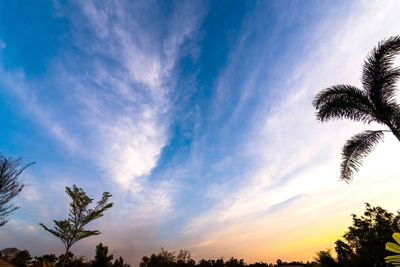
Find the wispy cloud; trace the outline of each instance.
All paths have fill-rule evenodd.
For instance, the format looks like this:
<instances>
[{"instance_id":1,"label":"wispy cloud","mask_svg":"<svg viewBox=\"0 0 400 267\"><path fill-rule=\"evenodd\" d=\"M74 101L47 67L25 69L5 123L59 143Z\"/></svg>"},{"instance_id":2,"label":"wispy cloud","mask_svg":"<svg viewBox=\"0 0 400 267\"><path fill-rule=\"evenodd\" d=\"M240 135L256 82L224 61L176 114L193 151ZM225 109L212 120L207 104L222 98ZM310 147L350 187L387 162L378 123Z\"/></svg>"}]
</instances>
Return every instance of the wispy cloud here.
<instances>
[{"instance_id":1,"label":"wispy cloud","mask_svg":"<svg viewBox=\"0 0 400 267\"><path fill-rule=\"evenodd\" d=\"M204 12L201 6L195 3L182 5L174 4L171 16L157 23L158 27L166 23L168 32L153 32L155 27L143 23L143 13L149 6L144 3L131 4L127 2L100 3L93 1L86 1L79 4L82 15L62 13L64 6L58 5L58 16L65 16L70 20L76 46L87 53L86 57L80 58L70 53L61 56L52 63L51 67L57 69L50 74L57 72L57 76L52 77L53 85L58 84L60 93L66 93L66 86L77 109L67 114L53 106L52 112L48 112L47 108L35 94L35 90L28 90L28 82L22 71L8 78L9 73L2 69L3 81L10 81L6 86L18 93L18 97L33 111L34 117L40 123L59 140L80 154L90 158L105 171L104 179L112 179L125 188L129 188L136 192L141 190L142 177L147 176L156 165L162 149L168 142L168 128L171 121L168 112L170 108L169 94L173 91L173 78L170 73L177 59L180 46L198 27ZM60 118L65 115L78 124L72 125L63 123ZM82 71L71 70L71 66L82 66ZM86 32L89 32L87 43L83 42ZM131 11L139 16L129 16ZM154 4L155 9L161 8ZM18 79L21 84L15 84ZM80 64L77 60L85 62Z\"/></svg>"},{"instance_id":2,"label":"wispy cloud","mask_svg":"<svg viewBox=\"0 0 400 267\"><path fill-rule=\"evenodd\" d=\"M332 220L362 209L362 203L370 201L382 203L386 201L384 195L394 193L385 183L398 184L392 178L400 169L390 165L397 150L389 147L399 147L390 135L382 151L376 151L364 165L365 171L360 172L350 187L338 181L338 170L341 147L345 140L365 127L357 123L345 122L334 122L323 124L316 122L311 102L314 95L320 90L336 83L346 83L360 85L359 81L361 66L367 53L382 39L396 34L399 26L396 18L399 7L395 2L387 2L385 6L377 2L361 2L353 5L350 10L341 9L337 14L331 14L317 24L307 29L311 33L307 42L303 43L304 54L290 54L290 63L295 65L285 69L285 62L275 64L275 70L269 73L280 72L278 81L268 82L258 73L260 63L268 60L262 56L253 60L246 67L257 71L243 82L249 92L244 92L240 97L242 103L252 94L258 94L263 81L273 86L266 97L277 96L274 100L265 100L269 108L257 106L252 126L246 135L246 155L252 155L257 167L238 181L239 187L229 183L213 186L211 195L222 195L210 210L191 220L186 228L187 237L197 241L192 247L202 256L211 251L217 251L214 256L241 255L247 259L260 260L267 258L271 261L283 256L295 259L305 252L298 247L304 246L310 256L318 247L331 246L346 224L329 225L328 231L336 233L332 236L322 233L327 237L312 241L314 234L310 233L310 237L295 234L292 241L282 237L279 233L285 235L299 229L311 231L309 225L323 225L328 215ZM242 68L241 62L234 59L243 57L251 47L244 50L239 46L221 77L220 88L224 97L216 98L216 101L226 101L227 81L234 78L236 68ZM283 247L285 242L296 242L298 246L287 248L287 254L273 247ZM381 174L387 169L383 166L391 166L391 173ZM373 197L369 189L373 185L376 191ZM262 246L255 254L254 246ZM314 246L307 247L307 238ZM243 106L239 104L237 112L241 112ZM269 216L269 211L274 211L274 216ZM251 248L246 244L254 242Z\"/></svg>"}]
</instances>

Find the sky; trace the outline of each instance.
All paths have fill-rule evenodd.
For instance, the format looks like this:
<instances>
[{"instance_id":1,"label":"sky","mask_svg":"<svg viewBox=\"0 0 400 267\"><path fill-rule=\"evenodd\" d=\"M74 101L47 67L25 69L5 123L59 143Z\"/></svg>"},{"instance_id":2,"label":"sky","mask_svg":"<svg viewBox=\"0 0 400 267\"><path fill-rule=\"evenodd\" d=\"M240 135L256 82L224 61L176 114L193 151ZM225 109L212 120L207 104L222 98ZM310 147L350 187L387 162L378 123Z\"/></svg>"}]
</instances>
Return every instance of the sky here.
<instances>
[{"instance_id":1,"label":"sky","mask_svg":"<svg viewBox=\"0 0 400 267\"><path fill-rule=\"evenodd\" d=\"M59 220L67 217L69 200L64 187L76 184L97 201L105 190L111 193L114 206L101 218L88 225L89 229L99 229L103 234L78 241L71 251L93 260L95 246L100 242L109 247L110 252L136 267L141 257L161 250L189 250L195 260L232 256L247 262L286 260L312 260L317 251L332 248L351 223L351 214L361 214L367 202L395 212L399 203L400 167L397 161L400 145L390 133L365 161L362 168L348 184L339 180L340 150L347 138L365 129L383 129L380 125L366 125L350 121L317 122L311 102L316 92L335 84L360 85L361 68L365 57L379 41L399 33L400 26L398 1L162 1L44 1L0 1L0 151L5 156L36 163L24 172L23 181L26 186L13 203L21 207L9 217L9 222L0 229L0 248L15 247L29 250L33 256L64 252L62 243L40 227L39 222L51 226L54 219Z\"/></svg>"}]
</instances>

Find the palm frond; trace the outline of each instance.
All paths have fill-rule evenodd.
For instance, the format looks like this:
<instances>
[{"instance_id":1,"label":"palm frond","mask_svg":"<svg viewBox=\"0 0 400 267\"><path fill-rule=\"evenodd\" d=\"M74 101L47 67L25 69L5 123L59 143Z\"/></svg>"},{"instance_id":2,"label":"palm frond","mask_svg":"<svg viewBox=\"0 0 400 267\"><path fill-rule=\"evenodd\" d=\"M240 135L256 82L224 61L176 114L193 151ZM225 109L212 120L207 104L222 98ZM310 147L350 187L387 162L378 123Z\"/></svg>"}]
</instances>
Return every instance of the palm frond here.
<instances>
[{"instance_id":1,"label":"palm frond","mask_svg":"<svg viewBox=\"0 0 400 267\"><path fill-rule=\"evenodd\" d=\"M395 85L400 76L400 68L393 68L393 59L400 51L400 36L393 36L379 43L377 47L375 47L366 60L363 67L362 81L363 85L366 90L371 101L377 109L386 103L394 101L395 93Z\"/></svg>"},{"instance_id":2,"label":"palm frond","mask_svg":"<svg viewBox=\"0 0 400 267\"><path fill-rule=\"evenodd\" d=\"M372 131L368 130L354 136L346 142L343 148L342 153L341 174L340 178L346 181L350 181L354 172L359 170L360 165L361 166L363 158L369 154L373 149L378 142L383 140L384 135L382 131Z\"/></svg>"},{"instance_id":3,"label":"palm frond","mask_svg":"<svg viewBox=\"0 0 400 267\"><path fill-rule=\"evenodd\" d=\"M356 87L349 85L335 85L319 92L315 97L312 104L317 110L317 114L316 112L317 119L324 122L330 119L339 118L346 118L357 121L362 121L368 123L372 121L378 121L374 116L374 112L372 104L370 102L366 93Z\"/></svg>"}]
</instances>

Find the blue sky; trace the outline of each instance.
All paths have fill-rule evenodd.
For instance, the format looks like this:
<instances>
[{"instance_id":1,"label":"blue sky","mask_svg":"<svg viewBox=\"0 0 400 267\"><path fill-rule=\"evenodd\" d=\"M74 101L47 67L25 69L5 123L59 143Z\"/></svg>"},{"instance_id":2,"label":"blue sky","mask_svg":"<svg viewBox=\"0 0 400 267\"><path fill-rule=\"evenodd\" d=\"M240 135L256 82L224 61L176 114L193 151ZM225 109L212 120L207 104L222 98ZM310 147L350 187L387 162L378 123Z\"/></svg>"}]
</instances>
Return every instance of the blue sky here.
<instances>
[{"instance_id":1,"label":"blue sky","mask_svg":"<svg viewBox=\"0 0 400 267\"><path fill-rule=\"evenodd\" d=\"M135 265L140 257L163 248L170 250L188 248L196 258L235 257L248 261L286 259L312 259L314 252L331 246L344 232L351 219L349 215L362 210L364 201L395 209L397 180L400 169L388 155L398 152L398 144L390 135L365 163L364 167L350 186L338 180L340 149L345 139L366 126L349 122L317 123L311 101L316 92L332 84L347 83L359 85L360 70L364 57L379 40L398 33L399 23L397 17L400 5L394 1L305 1L55 1L30 2L8 1L0 3L0 117L1 121L0 150L4 155L37 162L25 172L26 188L16 202L21 207L0 231L1 246L29 249L33 255L62 252L62 244L38 227L39 222L50 224L51 220L66 217L68 200L63 188L76 184L85 189L90 196L98 198L104 190L112 192L115 206L91 226L102 231L102 235L79 242L71 251L92 257L95 245L104 242L115 255L121 255Z\"/></svg>"}]
</instances>

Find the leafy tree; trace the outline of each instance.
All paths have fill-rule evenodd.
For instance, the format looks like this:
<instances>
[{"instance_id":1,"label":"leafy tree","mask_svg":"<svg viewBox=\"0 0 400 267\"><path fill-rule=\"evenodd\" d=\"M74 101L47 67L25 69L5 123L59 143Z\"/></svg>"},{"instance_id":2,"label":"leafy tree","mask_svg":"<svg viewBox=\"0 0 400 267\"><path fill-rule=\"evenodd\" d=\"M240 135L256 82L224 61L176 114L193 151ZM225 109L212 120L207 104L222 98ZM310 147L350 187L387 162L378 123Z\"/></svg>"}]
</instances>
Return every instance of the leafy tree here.
<instances>
[{"instance_id":1,"label":"leafy tree","mask_svg":"<svg viewBox=\"0 0 400 267\"><path fill-rule=\"evenodd\" d=\"M24 164L21 158L14 159L12 158L7 158L0 154L0 227L6 224L8 220L6 218L13 212L19 208L8 203L21 192L24 186L20 179L22 172L28 167L35 163Z\"/></svg>"},{"instance_id":2,"label":"leafy tree","mask_svg":"<svg viewBox=\"0 0 400 267\"><path fill-rule=\"evenodd\" d=\"M176 260L179 261L185 262L185 263L191 260L191 256L190 251L184 250L181 249L178 253L177 257L176 255Z\"/></svg>"},{"instance_id":3,"label":"leafy tree","mask_svg":"<svg viewBox=\"0 0 400 267\"><path fill-rule=\"evenodd\" d=\"M66 262L59 262L57 265L61 267L91 267L91 263L87 261L86 260L84 256L75 257L74 255L74 257Z\"/></svg>"},{"instance_id":4,"label":"leafy tree","mask_svg":"<svg viewBox=\"0 0 400 267\"><path fill-rule=\"evenodd\" d=\"M193 267L195 266L195 262L192 258L191 260L191 255L189 251L181 249L176 257L176 265L179 267Z\"/></svg>"},{"instance_id":5,"label":"leafy tree","mask_svg":"<svg viewBox=\"0 0 400 267\"><path fill-rule=\"evenodd\" d=\"M211 264L210 260L208 260L202 259L201 261L200 259L198 266L201 267L212 267L212 262Z\"/></svg>"},{"instance_id":6,"label":"leafy tree","mask_svg":"<svg viewBox=\"0 0 400 267\"><path fill-rule=\"evenodd\" d=\"M171 252L167 251L162 248L161 250L162 251L157 254L158 261L166 263L171 263L175 262L176 259L175 252Z\"/></svg>"},{"instance_id":7,"label":"leafy tree","mask_svg":"<svg viewBox=\"0 0 400 267\"><path fill-rule=\"evenodd\" d=\"M143 256L139 265L139 267L146 267L148 266L150 262L150 258L146 256Z\"/></svg>"},{"instance_id":8,"label":"leafy tree","mask_svg":"<svg viewBox=\"0 0 400 267\"><path fill-rule=\"evenodd\" d=\"M220 258L216 260L213 265L215 267L224 267L225 265L223 258Z\"/></svg>"},{"instance_id":9,"label":"leafy tree","mask_svg":"<svg viewBox=\"0 0 400 267\"><path fill-rule=\"evenodd\" d=\"M238 262L238 260L232 257L227 261L226 260L225 266L228 267L244 267L245 265L243 258L242 260L241 258Z\"/></svg>"},{"instance_id":10,"label":"leafy tree","mask_svg":"<svg viewBox=\"0 0 400 267\"><path fill-rule=\"evenodd\" d=\"M147 266L148 267L155 267L162 266L167 267L174 266L176 262L175 263L176 259L175 254L174 252L169 252L163 249L157 254L152 254L149 259Z\"/></svg>"},{"instance_id":11,"label":"leafy tree","mask_svg":"<svg viewBox=\"0 0 400 267\"><path fill-rule=\"evenodd\" d=\"M175 254L177 253L167 251L162 248L160 252L156 254L153 254L149 257L146 256L142 257L139 267L156 267L160 266L167 267L193 267L196 265L195 261L191 257L190 252L185 250L180 250L176 257ZM209 266L215 266L214 264ZM204 265L207 266L209 265Z\"/></svg>"},{"instance_id":12,"label":"leafy tree","mask_svg":"<svg viewBox=\"0 0 400 267\"><path fill-rule=\"evenodd\" d=\"M124 261L122 257L120 257L114 261L113 267L130 267L130 265L128 264L124 264Z\"/></svg>"},{"instance_id":13,"label":"leafy tree","mask_svg":"<svg viewBox=\"0 0 400 267\"><path fill-rule=\"evenodd\" d=\"M120 257L117 259L115 259L114 263L112 263L113 257L113 255L108 255L108 247L103 245L101 242L100 244L96 246L96 252L94 261L92 261L91 266L92 267L129 267L129 265L128 264L124 264L124 261L122 257Z\"/></svg>"},{"instance_id":14,"label":"leafy tree","mask_svg":"<svg viewBox=\"0 0 400 267\"><path fill-rule=\"evenodd\" d=\"M359 217L353 214L353 224L344 235L344 241L340 240L335 242L335 248L340 266L348 267L369 266L384 266L384 257L388 254L385 250L385 245L386 241L391 239L392 233L400 231L400 215L399 211L395 217L395 215L380 207L371 207L371 205L366 202L366 208L363 215Z\"/></svg>"},{"instance_id":15,"label":"leafy tree","mask_svg":"<svg viewBox=\"0 0 400 267\"><path fill-rule=\"evenodd\" d=\"M32 258L30 254L27 250L22 250L24 251L19 251L12 260L11 262L15 265L19 267L27 267L30 262Z\"/></svg>"},{"instance_id":16,"label":"leafy tree","mask_svg":"<svg viewBox=\"0 0 400 267\"><path fill-rule=\"evenodd\" d=\"M65 255L68 255L70 249L73 244L82 239L94 235L99 235L101 231L95 230L86 230L84 227L92 221L103 216L103 212L107 209L112 207L113 203L108 203L108 199L112 196L108 192L104 192L101 199L97 203L95 207L91 210L88 206L92 203L93 199L89 198L83 190L75 185L73 185L73 188L66 187L66 192L71 198L69 213L69 218L64 220L54 220L55 228L51 229L40 223L43 228L61 240L64 245L66 250ZM67 258L65 256L61 262L65 262Z\"/></svg>"},{"instance_id":17,"label":"leafy tree","mask_svg":"<svg viewBox=\"0 0 400 267\"><path fill-rule=\"evenodd\" d=\"M42 259L47 261L48 262L55 263L58 259L55 254L47 254L45 255L44 256L43 254Z\"/></svg>"},{"instance_id":18,"label":"leafy tree","mask_svg":"<svg viewBox=\"0 0 400 267\"><path fill-rule=\"evenodd\" d=\"M58 257L54 254L45 254L47 255L43 255L39 257L35 257L35 261L38 262L43 262L56 263L58 259Z\"/></svg>"},{"instance_id":19,"label":"leafy tree","mask_svg":"<svg viewBox=\"0 0 400 267\"><path fill-rule=\"evenodd\" d=\"M63 263L72 261L74 257L74 254L72 252L68 251L68 253L63 254L62 253L59 257L58 265L63 265Z\"/></svg>"},{"instance_id":20,"label":"leafy tree","mask_svg":"<svg viewBox=\"0 0 400 267\"><path fill-rule=\"evenodd\" d=\"M326 250L317 252L317 256L315 259L318 267L334 267L338 266L338 264L332 256L331 253L330 249Z\"/></svg>"},{"instance_id":21,"label":"leafy tree","mask_svg":"<svg viewBox=\"0 0 400 267\"><path fill-rule=\"evenodd\" d=\"M378 142L383 140L384 132L392 132L400 142L400 106L395 100L396 83L400 75L400 68L394 68L392 65L395 55L400 52L400 36L395 36L387 39L379 43L373 50L364 63L361 81L364 88L360 89L351 85L345 85L341 84L332 86L322 91L316 95L313 102L313 106L317 109L317 119L323 122L333 119L340 119L344 118L369 124L373 122L386 126L388 129L370 131L365 131L355 135L346 142L342 150L342 159L340 177L343 180L347 181L351 180L354 172L358 171L364 157L370 153Z\"/></svg>"},{"instance_id":22,"label":"leafy tree","mask_svg":"<svg viewBox=\"0 0 400 267\"><path fill-rule=\"evenodd\" d=\"M101 242L100 244L96 246L96 253L94 261L92 262L92 266L95 267L108 267L112 266L113 255L108 255L108 247L103 245Z\"/></svg>"},{"instance_id":23,"label":"leafy tree","mask_svg":"<svg viewBox=\"0 0 400 267\"><path fill-rule=\"evenodd\" d=\"M256 263L245 265L248 267L272 267L275 265L271 264L273 263L269 264L261 262L256 262Z\"/></svg>"}]
</instances>

